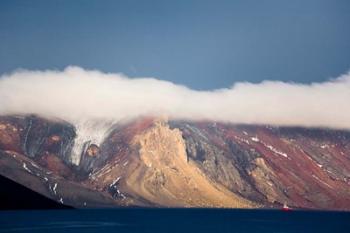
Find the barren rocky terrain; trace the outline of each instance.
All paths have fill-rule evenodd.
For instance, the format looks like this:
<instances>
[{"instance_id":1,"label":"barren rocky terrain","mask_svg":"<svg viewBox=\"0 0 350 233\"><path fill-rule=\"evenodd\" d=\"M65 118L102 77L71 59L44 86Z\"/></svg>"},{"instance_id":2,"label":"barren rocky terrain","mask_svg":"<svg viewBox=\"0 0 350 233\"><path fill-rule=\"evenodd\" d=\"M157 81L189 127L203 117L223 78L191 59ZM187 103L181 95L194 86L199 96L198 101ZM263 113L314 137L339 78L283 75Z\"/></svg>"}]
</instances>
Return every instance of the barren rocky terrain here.
<instances>
[{"instance_id":1,"label":"barren rocky terrain","mask_svg":"<svg viewBox=\"0 0 350 233\"><path fill-rule=\"evenodd\" d=\"M58 119L47 119L32 115L24 116L0 116L0 174L28 187L56 201L79 208L90 207L137 206L160 207L217 207L240 208L279 208L285 203L294 208L350 210L350 131L341 130L271 126L267 125L239 125L214 122L194 122L174 120L164 118L144 117L123 122L104 123L99 129L100 123L87 123L85 131L80 130L74 125ZM98 131L102 140L96 140L93 134L94 130ZM79 135L83 132L88 132L84 135Z\"/></svg>"}]
</instances>

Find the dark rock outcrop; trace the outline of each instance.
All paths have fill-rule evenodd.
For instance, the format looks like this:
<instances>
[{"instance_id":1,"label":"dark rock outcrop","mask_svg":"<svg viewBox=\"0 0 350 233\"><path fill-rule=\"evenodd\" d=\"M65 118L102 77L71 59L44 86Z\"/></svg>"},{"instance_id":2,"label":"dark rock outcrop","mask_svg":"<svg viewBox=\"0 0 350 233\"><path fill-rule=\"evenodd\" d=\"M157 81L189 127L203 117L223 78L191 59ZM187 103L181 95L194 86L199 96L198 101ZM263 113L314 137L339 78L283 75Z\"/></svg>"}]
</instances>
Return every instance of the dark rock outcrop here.
<instances>
[{"instance_id":1,"label":"dark rock outcrop","mask_svg":"<svg viewBox=\"0 0 350 233\"><path fill-rule=\"evenodd\" d=\"M75 131L74 126L66 122L46 119L32 115L27 116L0 117L0 133L1 134L0 141L1 149L10 149L19 153L22 153L32 158L37 158L47 153L55 154L68 163L75 136Z\"/></svg>"}]
</instances>

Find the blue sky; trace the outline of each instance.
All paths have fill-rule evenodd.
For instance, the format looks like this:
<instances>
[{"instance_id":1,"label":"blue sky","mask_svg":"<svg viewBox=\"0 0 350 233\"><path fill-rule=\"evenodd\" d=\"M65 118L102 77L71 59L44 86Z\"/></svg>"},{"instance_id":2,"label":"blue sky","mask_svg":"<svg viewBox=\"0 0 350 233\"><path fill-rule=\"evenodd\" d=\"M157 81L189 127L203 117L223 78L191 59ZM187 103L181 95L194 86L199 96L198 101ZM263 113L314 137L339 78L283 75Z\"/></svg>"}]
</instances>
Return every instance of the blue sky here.
<instances>
[{"instance_id":1,"label":"blue sky","mask_svg":"<svg viewBox=\"0 0 350 233\"><path fill-rule=\"evenodd\" d=\"M266 79L308 83L326 80L350 71L350 0L318 0L232 1L193 1L185 0L169 1L165 0L133 1L12 1L1 0L0 5L0 73L10 72L17 68L36 69L62 69L69 65L75 65L90 69L98 69L105 72L122 72L132 77L149 76L185 85L194 89L213 89L227 87L238 81L259 82Z\"/></svg>"}]
</instances>

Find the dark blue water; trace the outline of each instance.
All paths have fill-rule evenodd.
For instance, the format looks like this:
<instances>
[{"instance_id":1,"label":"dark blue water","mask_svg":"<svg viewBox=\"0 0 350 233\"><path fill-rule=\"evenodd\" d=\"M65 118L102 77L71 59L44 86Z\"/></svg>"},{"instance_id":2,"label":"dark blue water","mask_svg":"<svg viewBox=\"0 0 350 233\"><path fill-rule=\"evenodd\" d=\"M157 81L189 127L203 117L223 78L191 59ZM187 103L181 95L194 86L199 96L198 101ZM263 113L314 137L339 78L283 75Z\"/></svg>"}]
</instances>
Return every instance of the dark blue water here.
<instances>
[{"instance_id":1,"label":"dark blue water","mask_svg":"<svg viewBox=\"0 0 350 233\"><path fill-rule=\"evenodd\" d=\"M201 233L210 232L220 233L229 232L257 232L261 233L296 232L331 232L333 233L350 232L350 212L331 212L299 211L283 212L279 210L243 210L221 209L93 209L89 210L57 210L35 211L0 211L0 232L46 232L53 233L58 232L62 233L75 232L97 232L101 233L118 232L160 232L164 233L171 232L197 232Z\"/></svg>"}]
</instances>

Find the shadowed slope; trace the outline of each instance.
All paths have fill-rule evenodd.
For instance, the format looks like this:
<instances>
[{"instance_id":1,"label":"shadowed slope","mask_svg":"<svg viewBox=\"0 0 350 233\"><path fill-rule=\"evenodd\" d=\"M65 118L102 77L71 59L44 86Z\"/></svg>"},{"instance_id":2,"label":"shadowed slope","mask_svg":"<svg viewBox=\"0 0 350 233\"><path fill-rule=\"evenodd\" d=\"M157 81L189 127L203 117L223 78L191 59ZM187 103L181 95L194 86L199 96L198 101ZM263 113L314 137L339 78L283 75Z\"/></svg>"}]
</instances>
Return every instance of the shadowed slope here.
<instances>
[{"instance_id":1,"label":"shadowed slope","mask_svg":"<svg viewBox=\"0 0 350 233\"><path fill-rule=\"evenodd\" d=\"M11 180L0 175L0 184L1 188L0 197L0 210L21 209L68 209L72 207L61 204L42 195L23 186Z\"/></svg>"}]
</instances>

